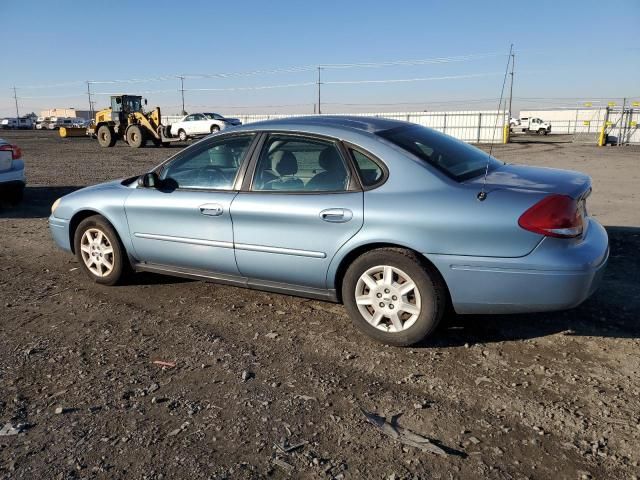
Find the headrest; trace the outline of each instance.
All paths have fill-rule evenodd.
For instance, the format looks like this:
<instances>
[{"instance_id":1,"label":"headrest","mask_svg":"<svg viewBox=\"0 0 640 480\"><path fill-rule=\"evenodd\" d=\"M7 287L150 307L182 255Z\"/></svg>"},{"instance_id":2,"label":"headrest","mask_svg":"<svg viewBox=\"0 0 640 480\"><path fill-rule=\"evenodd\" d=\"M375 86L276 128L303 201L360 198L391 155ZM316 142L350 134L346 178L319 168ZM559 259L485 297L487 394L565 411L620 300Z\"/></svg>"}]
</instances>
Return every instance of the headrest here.
<instances>
[{"instance_id":1,"label":"headrest","mask_svg":"<svg viewBox=\"0 0 640 480\"><path fill-rule=\"evenodd\" d=\"M319 164L325 171L332 172L339 169L341 161L334 147L327 147L320 153L319 160Z\"/></svg>"},{"instance_id":2,"label":"headrest","mask_svg":"<svg viewBox=\"0 0 640 480\"><path fill-rule=\"evenodd\" d=\"M298 163L296 158L293 153L288 151L284 151L280 159L277 163L275 169L278 174L282 176L285 175L295 175L298 171Z\"/></svg>"}]
</instances>

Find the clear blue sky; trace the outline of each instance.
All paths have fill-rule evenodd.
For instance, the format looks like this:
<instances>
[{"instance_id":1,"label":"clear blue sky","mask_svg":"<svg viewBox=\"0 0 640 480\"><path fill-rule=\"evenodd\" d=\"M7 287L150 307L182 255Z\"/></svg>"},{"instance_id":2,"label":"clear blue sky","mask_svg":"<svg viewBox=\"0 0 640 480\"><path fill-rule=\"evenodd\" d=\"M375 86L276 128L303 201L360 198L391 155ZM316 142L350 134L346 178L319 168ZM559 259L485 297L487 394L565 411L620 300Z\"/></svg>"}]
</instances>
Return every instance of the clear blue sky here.
<instances>
[{"instance_id":1,"label":"clear blue sky","mask_svg":"<svg viewBox=\"0 0 640 480\"><path fill-rule=\"evenodd\" d=\"M177 74L202 74L264 70L320 64L379 62L498 53L504 54L459 62L377 68L328 69L322 72L324 81L378 80L447 77L464 77L399 83L329 84L323 86L323 112L468 109L494 108L499 93L510 42L516 44L515 109L539 106L575 104L578 100L640 96L639 0L581 1L366 1L252 1L143 1L57 2L49 1L1 1L2 36L0 88L0 116L15 115L11 86L17 85L21 113L55 107L87 108L85 80L144 79L168 76L167 80L132 83L91 85L95 93L125 92L145 94L151 105L160 104L168 114L180 111ZM255 112L311 112L316 98L315 85L255 90L217 91L186 91L187 111L217 109L223 113ZM315 70L285 73L267 73L223 79L187 78L185 88L230 88L297 84L317 81ZM71 84L40 89L23 87L64 84ZM98 107L106 105L106 96L98 96Z\"/></svg>"}]
</instances>

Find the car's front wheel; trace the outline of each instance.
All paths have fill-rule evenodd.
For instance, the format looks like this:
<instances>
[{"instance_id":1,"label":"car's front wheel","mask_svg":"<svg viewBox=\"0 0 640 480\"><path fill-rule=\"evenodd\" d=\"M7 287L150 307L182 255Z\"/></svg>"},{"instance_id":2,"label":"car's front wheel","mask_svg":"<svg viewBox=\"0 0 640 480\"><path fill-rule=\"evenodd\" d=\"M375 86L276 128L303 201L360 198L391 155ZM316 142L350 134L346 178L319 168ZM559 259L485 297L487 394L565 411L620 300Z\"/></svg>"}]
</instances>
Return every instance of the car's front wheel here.
<instances>
[{"instance_id":1,"label":"car's front wheel","mask_svg":"<svg viewBox=\"0 0 640 480\"><path fill-rule=\"evenodd\" d=\"M75 232L74 241L75 253L85 272L94 282L106 285L115 285L122 279L125 268L125 251L113 227L100 214L84 219L78 226Z\"/></svg>"},{"instance_id":2,"label":"car's front wheel","mask_svg":"<svg viewBox=\"0 0 640 480\"><path fill-rule=\"evenodd\" d=\"M210 133L212 134L216 133L220 131L220 127L217 125L212 125L210 129Z\"/></svg>"},{"instance_id":3,"label":"car's front wheel","mask_svg":"<svg viewBox=\"0 0 640 480\"><path fill-rule=\"evenodd\" d=\"M415 344L423 340L435 330L444 313L446 301L445 287L437 272L423 262L415 252L394 248L386 248L369 251L357 258L347 269L342 286L342 300L355 326L369 336L382 343L399 346L407 346Z\"/></svg>"}]
</instances>

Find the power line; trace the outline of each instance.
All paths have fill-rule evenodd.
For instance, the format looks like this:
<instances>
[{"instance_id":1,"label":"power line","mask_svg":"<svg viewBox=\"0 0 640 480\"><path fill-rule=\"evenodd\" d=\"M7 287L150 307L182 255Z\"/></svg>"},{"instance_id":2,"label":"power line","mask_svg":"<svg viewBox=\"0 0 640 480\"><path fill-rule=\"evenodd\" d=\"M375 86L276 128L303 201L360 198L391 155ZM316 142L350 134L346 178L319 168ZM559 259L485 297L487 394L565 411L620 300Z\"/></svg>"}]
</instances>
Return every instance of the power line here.
<instances>
[{"instance_id":1,"label":"power line","mask_svg":"<svg viewBox=\"0 0 640 480\"><path fill-rule=\"evenodd\" d=\"M309 72L317 69L318 65L302 65L268 69L262 69L240 72L196 73L169 74L143 78L117 79L104 79L88 80L93 84L143 83L164 81L168 81L176 78L195 79L216 78L220 79L272 74ZM408 60L397 60L378 62L344 63L333 63L319 64L323 69L377 68L396 66L414 66L460 62L469 61L493 57L498 57L504 54L490 52L486 53ZM82 85L87 82L79 81L67 82L52 84L20 86L21 89L40 89Z\"/></svg>"},{"instance_id":2,"label":"power line","mask_svg":"<svg viewBox=\"0 0 640 480\"><path fill-rule=\"evenodd\" d=\"M358 80L336 81L325 81L324 84L330 85L353 84L374 84L397 83L417 82L424 81L444 80L461 79L474 78L488 76L501 75L501 72L493 72L491 73L484 73L460 75L455 75L432 77L401 79L371 80Z\"/></svg>"}]
</instances>

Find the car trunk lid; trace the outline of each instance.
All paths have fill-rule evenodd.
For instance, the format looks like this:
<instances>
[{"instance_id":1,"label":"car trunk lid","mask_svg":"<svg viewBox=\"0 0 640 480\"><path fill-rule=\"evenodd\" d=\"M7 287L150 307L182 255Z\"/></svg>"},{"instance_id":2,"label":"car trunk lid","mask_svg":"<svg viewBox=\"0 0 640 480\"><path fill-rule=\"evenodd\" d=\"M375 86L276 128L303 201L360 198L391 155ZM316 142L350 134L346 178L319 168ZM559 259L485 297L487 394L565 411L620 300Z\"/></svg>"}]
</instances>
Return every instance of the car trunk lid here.
<instances>
[{"instance_id":1,"label":"car trunk lid","mask_svg":"<svg viewBox=\"0 0 640 480\"><path fill-rule=\"evenodd\" d=\"M591 187L591 180L589 176L578 172L551 168L520 165L506 164L489 172L486 178L485 192L489 195L496 190L519 190L529 192L538 192L542 193L567 195L577 200L587 194ZM467 182L472 185L477 184L480 189L484 181L484 176L479 176Z\"/></svg>"}]
</instances>

